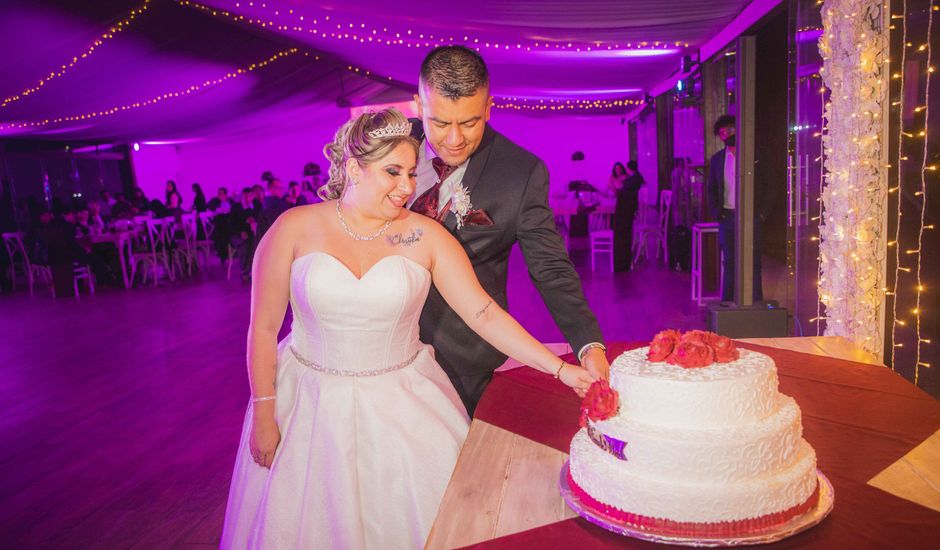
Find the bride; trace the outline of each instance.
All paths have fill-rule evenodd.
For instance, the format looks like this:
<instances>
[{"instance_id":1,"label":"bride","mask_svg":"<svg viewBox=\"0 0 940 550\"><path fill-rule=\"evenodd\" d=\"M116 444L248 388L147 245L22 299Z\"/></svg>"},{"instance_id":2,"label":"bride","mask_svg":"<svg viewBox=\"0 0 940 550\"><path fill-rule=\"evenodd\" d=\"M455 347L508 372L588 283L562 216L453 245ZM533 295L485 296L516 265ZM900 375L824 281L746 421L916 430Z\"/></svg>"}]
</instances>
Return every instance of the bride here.
<instances>
[{"instance_id":1,"label":"bride","mask_svg":"<svg viewBox=\"0 0 940 550\"><path fill-rule=\"evenodd\" d=\"M502 352L555 377L582 394L592 380L586 370L562 361L538 342L483 291L461 246L438 222L403 208L415 188L417 142L410 135L410 123L400 112L390 109L362 115L346 123L324 151L332 163L324 203L294 208L281 215L259 244L254 260L247 365L252 396L238 449L221 543L223 548L421 548L425 542L469 426L465 409L430 347L418 341L418 319L432 282L471 328ZM294 315L291 334L278 345L275 339L289 301Z\"/></svg>"}]
</instances>

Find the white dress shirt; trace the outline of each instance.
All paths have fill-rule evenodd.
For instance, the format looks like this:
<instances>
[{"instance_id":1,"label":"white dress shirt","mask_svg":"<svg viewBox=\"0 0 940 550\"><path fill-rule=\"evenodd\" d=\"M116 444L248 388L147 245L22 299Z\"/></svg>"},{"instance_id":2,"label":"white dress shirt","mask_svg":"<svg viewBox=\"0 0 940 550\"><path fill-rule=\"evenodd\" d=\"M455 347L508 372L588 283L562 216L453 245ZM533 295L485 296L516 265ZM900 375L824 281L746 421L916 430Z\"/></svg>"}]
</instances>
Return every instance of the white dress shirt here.
<instances>
[{"instance_id":1,"label":"white dress shirt","mask_svg":"<svg viewBox=\"0 0 940 550\"><path fill-rule=\"evenodd\" d=\"M735 156L730 150L726 149L725 156L725 160L723 169L724 177L723 207L726 209L736 209L736 161Z\"/></svg>"}]
</instances>

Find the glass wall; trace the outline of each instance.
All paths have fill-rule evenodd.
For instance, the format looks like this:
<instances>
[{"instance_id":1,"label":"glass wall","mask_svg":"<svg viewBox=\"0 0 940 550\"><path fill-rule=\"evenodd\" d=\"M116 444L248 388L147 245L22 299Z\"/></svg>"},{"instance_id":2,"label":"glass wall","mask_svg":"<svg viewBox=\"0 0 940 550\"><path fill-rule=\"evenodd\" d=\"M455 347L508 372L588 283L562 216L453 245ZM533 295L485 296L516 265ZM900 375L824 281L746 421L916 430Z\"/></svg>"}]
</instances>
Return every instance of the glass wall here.
<instances>
[{"instance_id":1,"label":"glass wall","mask_svg":"<svg viewBox=\"0 0 940 550\"><path fill-rule=\"evenodd\" d=\"M818 299L817 284L819 273L818 229L821 210L822 166L822 130L824 105L827 99L819 73L822 63L817 44L817 40L822 31L820 7L815 0L792 0L790 13L791 23L790 58L791 79L789 112L790 144L787 203L789 285L787 306L794 318L795 335L821 335L825 328L825 322L821 318L821 305Z\"/></svg>"}]
</instances>

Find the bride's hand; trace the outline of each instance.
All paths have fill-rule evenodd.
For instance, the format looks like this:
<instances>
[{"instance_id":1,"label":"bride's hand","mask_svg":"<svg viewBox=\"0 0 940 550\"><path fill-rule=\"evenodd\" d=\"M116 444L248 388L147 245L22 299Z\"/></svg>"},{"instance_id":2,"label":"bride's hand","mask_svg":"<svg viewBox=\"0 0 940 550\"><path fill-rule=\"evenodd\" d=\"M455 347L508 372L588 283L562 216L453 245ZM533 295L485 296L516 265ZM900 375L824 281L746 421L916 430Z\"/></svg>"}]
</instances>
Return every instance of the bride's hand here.
<instances>
[{"instance_id":1,"label":"bride's hand","mask_svg":"<svg viewBox=\"0 0 940 550\"><path fill-rule=\"evenodd\" d=\"M584 368L574 365L566 363L559 373L559 377L564 384L572 388L579 396L583 398L589 387L594 381L590 373Z\"/></svg>"},{"instance_id":2,"label":"bride's hand","mask_svg":"<svg viewBox=\"0 0 940 550\"><path fill-rule=\"evenodd\" d=\"M280 434L279 429L273 415L255 414L249 440L249 446L251 455L254 461L259 465L266 468L270 468L277 448L280 441ZM256 413L261 412L256 410Z\"/></svg>"}]
</instances>

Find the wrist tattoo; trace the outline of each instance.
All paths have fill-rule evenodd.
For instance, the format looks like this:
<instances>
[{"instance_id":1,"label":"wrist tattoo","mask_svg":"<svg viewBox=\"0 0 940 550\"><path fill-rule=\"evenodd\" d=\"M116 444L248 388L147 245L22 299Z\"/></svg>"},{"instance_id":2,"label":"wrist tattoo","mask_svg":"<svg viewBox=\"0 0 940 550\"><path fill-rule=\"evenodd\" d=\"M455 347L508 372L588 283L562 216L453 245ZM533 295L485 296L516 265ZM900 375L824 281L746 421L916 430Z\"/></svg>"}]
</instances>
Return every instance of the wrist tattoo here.
<instances>
[{"instance_id":1,"label":"wrist tattoo","mask_svg":"<svg viewBox=\"0 0 940 550\"><path fill-rule=\"evenodd\" d=\"M491 299L481 310L476 313L476 318L480 318L487 310L493 303Z\"/></svg>"},{"instance_id":2,"label":"wrist tattoo","mask_svg":"<svg viewBox=\"0 0 940 550\"><path fill-rule=\"evenodd\" d=\"M410 246L420 241L423 234L423 229L413 229L410 235L406 237L403 233L399 233L392 235L386 236L387 243L394 246L400 245L403 246Z\"/></svg>"}]
</instances>

